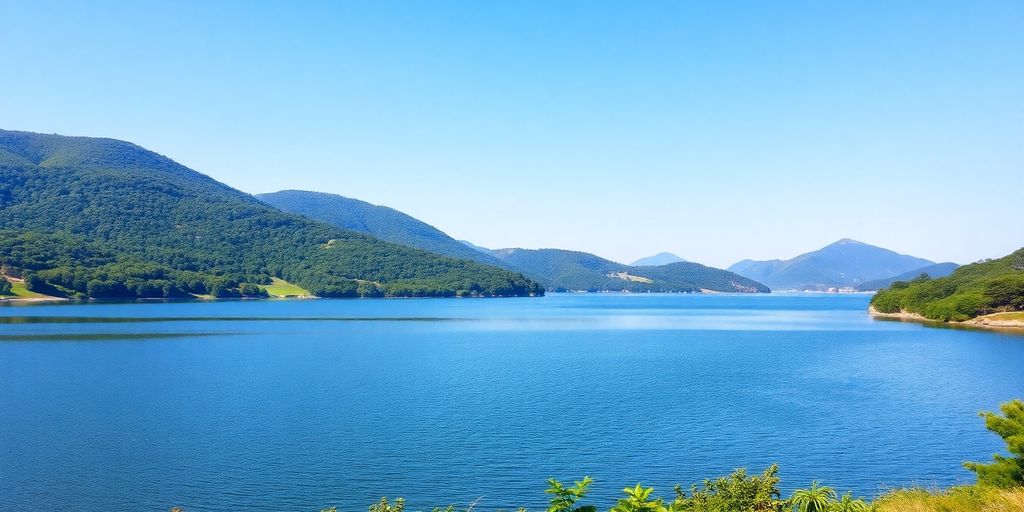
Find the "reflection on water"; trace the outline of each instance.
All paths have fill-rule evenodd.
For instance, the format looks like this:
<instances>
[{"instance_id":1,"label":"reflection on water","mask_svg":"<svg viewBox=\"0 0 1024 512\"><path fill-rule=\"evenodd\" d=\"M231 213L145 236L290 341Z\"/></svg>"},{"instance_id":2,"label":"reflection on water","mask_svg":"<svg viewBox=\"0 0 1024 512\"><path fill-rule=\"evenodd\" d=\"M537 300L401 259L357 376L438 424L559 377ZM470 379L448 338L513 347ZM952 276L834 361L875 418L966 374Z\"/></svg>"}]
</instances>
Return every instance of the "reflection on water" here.
<instances>
[{"instance_id":1,"label":"reflection on water","mask_svg":"<svg viewBox=\"0 0 1024 512\"><path fill-rule=\"evenodd\" d=\"M51 324L60 323L64 324L85 323L146 323L169 322L264 322L268 321L281 322L340 321L383 321L387 322L406 321L447 321L466 320L457 318L417 317L291 317L211 316L179 317L118 317L52 316L0 316L0 324Z\"/></svg>"},{"instance_id":2,"label":"reflection on water","mask_svg":"<svg viewBox=\"0 0 1024 512\"><path fill-rule=\"evenodd\" d=\"M223 335L227 333L199 333L191 332L173 333L162 332L158 333L69 333L47 334L6 334L0 333L0 342L7 341L107 341L161 339Z\"/></svg>"}]
</instances>

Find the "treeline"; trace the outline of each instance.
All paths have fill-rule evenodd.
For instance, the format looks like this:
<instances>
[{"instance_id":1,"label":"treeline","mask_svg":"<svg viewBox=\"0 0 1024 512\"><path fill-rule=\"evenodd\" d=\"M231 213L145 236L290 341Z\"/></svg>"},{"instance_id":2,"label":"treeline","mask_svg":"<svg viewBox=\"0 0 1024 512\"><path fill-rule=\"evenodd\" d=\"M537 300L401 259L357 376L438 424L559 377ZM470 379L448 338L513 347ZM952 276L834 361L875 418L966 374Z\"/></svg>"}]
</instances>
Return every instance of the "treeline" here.
<instances>
[{"instance_id":1,"label":"treeline","mask_svg":"<svg viewBox=\"0 0 1024 512\"><path fill-rule=\"evenodd\" d=\"M168 266L116 254L102 244L86 242L79 237L63 234L42 234L20 231L0 230L0 271L5 275L23 278L27 289L41 294L71 298L188 298L198 294L221 298L238 297L266 297L267 293L257 285L270 283L270 278L264 276L190 271L174 269Z\"/></svg>"},{"instance_id":2,"label":"treeline","mask_svg":"<svg viewBox=\"0 0 1024 512\"><path fill-rule=\"evenodd\" d=\"M962 266L946 277L935 279L923 275L910 281L896 281L888 288L879 291L871 300L871 305L878 311L884 313L911 312L939 321L964 321L980 315L1006 311L1024 311L1024 248L1005 257Z\"/></svg>"},{"instance_id":3,"label":"treeline","mask_svg":"<svg viewBox=\"0 0 1024 512\"><path fill-rule=\"evenodd\" d=\"M161 156L123 141L0 131L0 264L5 274L24 278L32 291L74 297L183 297L195 295L244 296L278 276L321 296L520 296L542 294L544 289L522 275L486 265L435 255L283 212Z\"/></svg>"}]
</instances>

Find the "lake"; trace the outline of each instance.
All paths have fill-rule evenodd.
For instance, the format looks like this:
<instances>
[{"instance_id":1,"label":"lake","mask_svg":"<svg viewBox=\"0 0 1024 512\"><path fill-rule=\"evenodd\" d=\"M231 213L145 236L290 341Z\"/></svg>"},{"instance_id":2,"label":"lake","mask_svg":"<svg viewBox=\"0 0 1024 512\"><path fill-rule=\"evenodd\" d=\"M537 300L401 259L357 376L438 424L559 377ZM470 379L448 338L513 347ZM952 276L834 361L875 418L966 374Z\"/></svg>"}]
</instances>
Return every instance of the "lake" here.
<instances>
[{"instance_id":1,"label":"lake","mask_svg":"<svg viewBox=\"0 0 1024 512\"><path fill-rule=\"evenodd\" d=\"M985 430L977 413L1024 394L1024 336L874 320L865 314L868 297L861 295L682 295L555 294L535 299L414 299L304 300L24 305L0 307L0 502L5 510L166 510L176 504L187 510L314 511L329 505L358 512L381 496L404 496L415 510L478 501L476 510L546 508L546 479L594 478L592 501L606 510L624 487L641 481L667 497L676 483L689 484L743 467L757 473L777 461L786 492L814 480L870 497L889 487L913 484L942 486L974 480L961 461L989 459L1002 442Z\"/></svg>"}]
</instances>

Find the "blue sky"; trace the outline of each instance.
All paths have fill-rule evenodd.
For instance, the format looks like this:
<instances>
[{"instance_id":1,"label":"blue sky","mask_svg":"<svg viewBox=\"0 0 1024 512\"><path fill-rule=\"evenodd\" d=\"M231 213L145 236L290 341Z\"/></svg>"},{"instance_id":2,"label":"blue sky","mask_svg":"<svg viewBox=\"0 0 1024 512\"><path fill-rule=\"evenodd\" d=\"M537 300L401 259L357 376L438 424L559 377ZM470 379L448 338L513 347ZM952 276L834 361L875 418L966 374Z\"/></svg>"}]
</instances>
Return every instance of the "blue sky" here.
<instances>
[{"instance_id":1,"label":"blue sky","mask_svg":"<svg viewBox=\"0 0 1024 512\"><path fill-rule=\"evenodd\" d=\"M904 2L596 2L240 2L0 2L0 128L127 139L253 194L288 188L321 190L392 206L482 246L571 247L626 262L664 249L703 263L725 267L739 259L789 257L846 236L935 260L968 261L1005 255L1024 243L1024 1Z\"/></svg>"}]
</instances>

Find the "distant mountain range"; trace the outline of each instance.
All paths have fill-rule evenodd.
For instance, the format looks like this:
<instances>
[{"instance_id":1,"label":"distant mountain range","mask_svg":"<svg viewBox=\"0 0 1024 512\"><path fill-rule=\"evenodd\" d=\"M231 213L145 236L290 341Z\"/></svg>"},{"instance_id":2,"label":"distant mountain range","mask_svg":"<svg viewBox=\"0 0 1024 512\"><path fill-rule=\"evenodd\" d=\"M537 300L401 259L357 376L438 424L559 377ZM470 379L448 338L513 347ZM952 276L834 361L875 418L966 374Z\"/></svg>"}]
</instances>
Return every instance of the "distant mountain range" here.
<instances>
[{"instance_id":1,"label":"distant mountain range","mask_svg":"<svg viewBox=\"0 0 1024 512\"><path fill-rule=\"evenodd\" d=\"M518 271L556 291L614 291L693 292L704 291L758 293L770 292L769 288L754 280L745 278L731 272L688 262L679 262L666 265L638 267L620 264L589 253L556 249L540 249L536 250L513 248L492 250L492 254L506 263L507 268Z\"/></svg>"},{"instance_id":2,"label":"distant mountain range","mask_svg":"<svg viewBox=\"0 0 1024 512\"><path fill-rule=\"evenodd\" d=\"M765 261L743 260L729 267L730 271L766 284L774 290L819 290L835 287L856 287L868 281L888 278L936 264L926 259L900 254L890 250L849 239L842 239L819 250L803 254L787 260L771 260Z\"/></svg>"},{"instance_id":3,"label":"distant mountain range","mask_svg":"<svg viewBox=\"0 0 1024 512\"><path fill-rule=\"evenodd\" d=\"M319 296L381 296L528 295L544 292L542 288L519 273L471 261L445 257L282 211L163 156L124 141L0 130L0 274L22 278L31 291L68 297L127 298L266 295L258 286L270 284L273 278L283 279Z\"/></svg>"},{"instance_id":4,"label":"distant mountain range","mask_svg":"<svg viewBox=\"0 0 1024 512\"><path fill-rule=\"evenodd\" d=\"M857 287L859 291L876 291L890 286L897 281L910 281L921 276L922 274L927 275L930 279L935 279L948 276L961 265L950 262L944 262L920 268L892 277L864 282Z\"/></svg>"},{"instance_id":5,"label":"distant mountain range","mask_svg":"<svg viewBox=\"0 0 1024 512\"><path fill-rule=\"evenodd\" d=\"M548 290L664 292L768 292L770 287L779 290L843 287L872 289L927 273L934 278L949 274L956 264L940 264L847 239L788 260L740 261L725 271L693 263L665 252L625 265L589 253L559 249L489 249L451 238L441 230L397 210L331 194L290 190L254 197L231 188L170 159L124 141L0 130L0 276L24 277L29 290L71 297L170 297L255 295L274 278L286 280L320 296L388 295L392 296L529 295Z\"/></svg>"},{"instance_id":6,"label":"distant mountain range","mask_svg":"<svg viewBox=\"0 0 1024 512\"><path fill-rule=\"evenodd\" d=\"M698 292L702 290L720 292L769 292L769 288L758 282L727 271L687 262L647 267L635 267L614 262L589 253L558 249L488 249L463 241L458 241L436 228L396 210L341 196L316 192L285 191L256 196L277 208L338 226L369 234L387 241L403 244L441 254L499 266L520 273L540 283L550 290L662 292Z\"/></svg>"},{"instance_id":7,"label":"distant mountain range","mask_svg":"<svg viewBox=\"0 0 1024 512\"><path fill-rule=\"evenodd\" d=\"M682 262L686 262L688 261L674 254L667 252L661 252L654 255L638 259L630 264L633 266L640 267L645 266L656 266Z\"/></svg>"}]
</instances>

